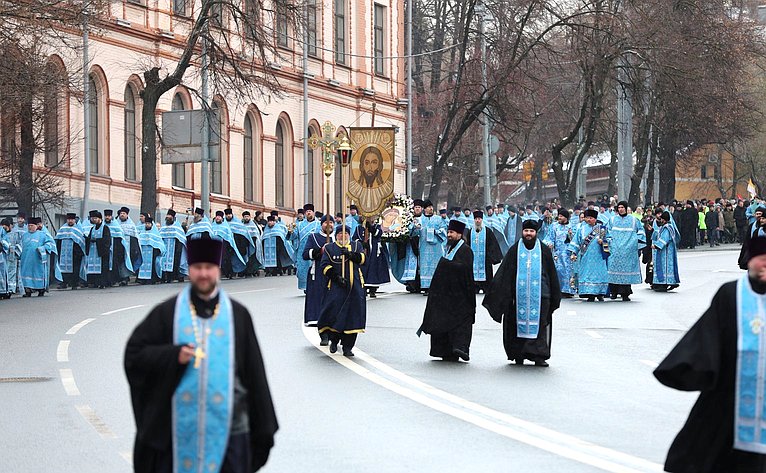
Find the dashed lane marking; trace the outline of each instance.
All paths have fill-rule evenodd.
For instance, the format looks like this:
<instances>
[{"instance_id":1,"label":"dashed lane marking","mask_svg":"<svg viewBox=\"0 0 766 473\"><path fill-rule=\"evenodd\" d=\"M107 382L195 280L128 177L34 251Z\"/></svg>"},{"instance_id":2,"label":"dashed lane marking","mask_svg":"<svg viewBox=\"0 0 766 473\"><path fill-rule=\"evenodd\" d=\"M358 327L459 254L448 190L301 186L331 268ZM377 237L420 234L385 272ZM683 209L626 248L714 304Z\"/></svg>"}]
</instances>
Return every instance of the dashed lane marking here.
<instances>
[{"instance_id":1,"label":"dashed lane marking","mask_svg":"<svg viewBox=\"0 0 766 473\"><path fill-rule=\"evenodd\" d=\"M134 309L144 307L143 303L142 305L137 305L118 309L102 313L102 314L99 315L106 316L111 315L117 313Z\"/></svg>"},{"instance_id":2,"label":"dashed lane marking","mask_svg":"<svg viewBox=\"0 0 766 473\"><path fill-rule=\"evenodd\" d=\"M60 340L57 349L57 362L68 362L69 360L68 352L70 341L68 340Z\"/></svg>"},{"instance_id":3,"label":"dashed lane marking","mask_svg":"<svg viewBox=\"0 0 766 473\"><path fill-rule=\"evenodd\" d=\"M88 318L75 325L69 329L66 333L66 335L74 335L82 328L86 325L95 320L97 320L94 318Z\"/></svg>"},{"instance_id":4,"label":"dashed lane marking","mask_svg":"<svg viewBox=\"0 0 766 473\"><path fill-rule=\"evenodd\" d=\"M615 473L661 472L663 466L649 461L593 444L577 438L548 429L538 425L483 406L438 389L402 373L355 348L357 357L375 368L404 383L411 385L415 390L395 382L372 371L344 356L331 356L326 347L320 347L318 335L315 328L303 327L304 336L318 349L349 370L380 386L420 404L505 437L602 470Z\"/></svg>"},{"instance_id":5,"label":"dashed lane marking","mask_svg":"<svg viewBox=\"0 0 766 473\"><path fill-rule=\"evenodd\" d=\"M649 360L640 360L641 363L653 369L658 367L659 365L659 364L653 361Z\"/></svg>"},{"instance_id":6,"label":"dashed lane marking","mask_svg":"<svg viewBox=\"0 0 766 473\"><path fill-rule=\"evenodd\" d=\"M259 289L242 291L230 292L227 291L227 294L232 295L240 294L253 293L264 292L273 290L275 288L267 288L263 289Z\"/></svg>"},{"instance_id":7,"label":"dashed lane marking","mask_svg":"<svg viewBox=\"0 0 766 473\"><path fill-rule=\"evenodd\" d=\"M59 371L62 384L67 395L72 396L79 396L80 392L77 386L71 369L65 368L59 369Z\"/></svg>"},{"instance_id":8,"label":"dashed lane marking","mask_svg":"<svg viewBox=\"0 0 766 473\"><path fill-rule=\"evenodd\" d=\"M585 333L594 339L603 339L604 337L600 334L592 330L585 330Z\"/></svg>"},{"instance_id":9,"label":"dashed lane marking","mask_svg":"<svg viewBox=\"0 0 766 473\"><path fill-rule=\"evenodd\" d=\"M130 465L133 465L133 456L132 452L128 451L123 451L119 452L120 456Z\"/></svg>"},{"instance_id":10,"label":"dashed lane marking","mask_svg":"<svg viewBox=\"0 0 766 473\"><path fill-rule=\"evenodd\" d=\"M116 436L89 405L77 405L76 408L83 417L96 431L103 439L107 439L116 438Z\"/></svg>"}]
</instances>

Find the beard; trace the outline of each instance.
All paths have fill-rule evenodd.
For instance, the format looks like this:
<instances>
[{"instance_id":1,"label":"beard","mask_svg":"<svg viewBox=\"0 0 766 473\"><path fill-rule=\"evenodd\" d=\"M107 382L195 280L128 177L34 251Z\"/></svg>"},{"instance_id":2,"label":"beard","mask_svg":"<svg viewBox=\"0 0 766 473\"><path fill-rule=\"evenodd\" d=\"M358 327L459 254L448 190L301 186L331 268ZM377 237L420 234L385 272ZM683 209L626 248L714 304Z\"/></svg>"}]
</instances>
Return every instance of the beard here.
<instances>
[{"instance_id":1,"label":"beard","mask_svg":"<svg viewBox=\"0 0 766 473\"><path fill-rule=\"evenodd\" d=\"M192 282L192 289L199 295L204 298L208 298L216 290L217 286L217 281L214 279L204 279Z\"/></svg>"}]
</instances>

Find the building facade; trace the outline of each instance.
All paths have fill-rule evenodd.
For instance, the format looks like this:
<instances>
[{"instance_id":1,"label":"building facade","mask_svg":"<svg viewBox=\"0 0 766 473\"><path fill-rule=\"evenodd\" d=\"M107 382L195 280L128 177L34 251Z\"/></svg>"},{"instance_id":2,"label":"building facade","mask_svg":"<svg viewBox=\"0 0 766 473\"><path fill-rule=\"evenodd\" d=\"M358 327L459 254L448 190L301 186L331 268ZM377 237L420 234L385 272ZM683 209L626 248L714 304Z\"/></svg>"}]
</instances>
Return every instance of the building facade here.
<instances>
[{"instance_id":1,"label":"building facade","mask_svg":"<svg viewBox=\"0 0 766 473\"><path fill-rule=\"evenodd\" d=\"M404 125L406 108L404 81L404 0L326 0L309 4L306 48L308 53L308 116L303 116L303 34L264 11L261 20L265 28L272 28L279 55L255 73L272 72L278 80L282 94L260 96L251 102L243 102L242 95L223 90L211 90L211 107L217 110L221 143L210 167L211 212L231 206L235 212L276 209L288 216L307 201L318 204L316 208L337 213L341 201L339 165L327 186L322 170L320 150L309 150L309 166L304 166L303 140L307 138L304 128L319 134L321 124L329 120L342 130L355 126L396 126L395 192L405 191ZM141 94L144 70L158 65L161 75L175 67L194 19L195 2L191 0L125 0L110 2L108 13L90 29L88 76L90 91L86 99L76 92L60 93L46 115L46 136L66 144L53 151L48 149L35 160L38 172L55 165L51 173L61 179L68 197L65 206L41 212L55 225L67 211L80 211L84 187L84 129L91 131L90 152L91 182L89 208L139 208L141 196ZM199 164L161 164L157 161L158 214L170 208L181 213L200 204L201 177ZM196 93L200 86L199 68L195 64L185 75L183 84L163 95L158 107L158 125L163 111L203 108ZM79 50L51 51L51 67L67 73L80 68L82 61ZM84 124L83 106L89 107L90 119ZM322 205L328 192L332 209ZM228 19L224 13L221 26L225 31ZM303 185L307 173L309 185Z\"/></svg>"}]
</instances>

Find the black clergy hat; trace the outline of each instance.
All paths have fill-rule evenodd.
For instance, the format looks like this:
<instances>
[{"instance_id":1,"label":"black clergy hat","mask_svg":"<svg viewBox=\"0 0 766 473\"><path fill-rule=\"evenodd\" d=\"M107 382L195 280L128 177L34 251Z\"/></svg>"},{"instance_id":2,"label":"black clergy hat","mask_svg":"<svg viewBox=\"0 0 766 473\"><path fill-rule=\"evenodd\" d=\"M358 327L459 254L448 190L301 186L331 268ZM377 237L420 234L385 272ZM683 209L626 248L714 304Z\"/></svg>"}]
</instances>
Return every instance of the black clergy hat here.
<instances>
[{"instance_id":1,"label":"black clergy hat","mask_svg":"<svg viewBox=\"0 0 766 473\"><path fill-rule=\"evenodd\" d=\"M342 225L340 224L335 226L335 233L339 233L342 232L350 235L351 233L350 227L347 225Z\"/></svg>"},{"instance_id":2,"label":"black clergy hat","mask_svg":"<svg viewBox=\"0 0 766 473\"><path fill-rule=\"evenodd\" d=\"M479 210L473 212L473 217L476 218L484 218L484 212Z\"/></svg>"},{"instance_id":3,"label":"black clergy hat","mask_svg":"<svg viewBox=\"0 0 766 473\"><path fill-rule=\"evenodd\" d=\"M325 214L327 215L322 215L320 218L320 222L322 223L326 222L330 222L334 223L335 220L331 214Z\"/></svg>"},{"instance_id":4,"label":"black clergy hat","mask_svg":"<svg viewBox=\"0 0 766 473\"><path fill-rule=\"evenodd\" d=\"M306 211L315 211L315 207L314 205L310 203L306 203L303 207L303 210Z\"/></svg>"},{"instance_id":5,"label":"black clergy hat","mask_svg":"<svg viewBox=\"0 0 766 473\"><path fill-rule=\"evenodd\" d=\"M426 201L423 201L422 207L425 208L429 207L433 207L433 203L429 200L424 200Z\"/></svg>"},{"instance_id":6,"label":"black clergy hat","mask_svg":"<svg viewBox=\"0 0 766 473\"><path fill-rule=\"evenodd\" d=\"M275 216L275 217L279 215L279 212L276 210L272 210L270 213L271 216Z\"/></svg>"},{"instance_id":7,"label":"black clergy hat","mask_svg":"<svg viewBox=\"0 0 766 473\"><path fill-rule=\"evenodd\" d=\"M440 209L439 212L440 215L446 215L448 213L447 209Z\"/></svg>"},{"instance_id":8,"label":"black clergy hat","mask_svg":"<svg viewBox=\"0 0 766 473\"><path fill-rule=\"evenodd\" d=\"M623 201L618 202L617 207L622 206L626 208L626 210L629 206L628 202L623 200Z\"/></svg>"},{"instance_id":9,"label":"black clergy hat","mask_svg":"<svg viewBox=\"0 0 766 473\"><path fill-rule=\"evenodd\" d=\"M563 216L568 219L570 218L570 215L567 209L562 208L558 210L558 214L559 216Z\"/></svg>"},{"instance_id":10,"label":"black clergy hat","mask_svg":"<svg viewBox=\"0 0 766 473\"><path fill-rule=\"evenodd\" d=\"M131 213L130 212L130 209L124 206L119 209L118 214L124 212L127 214Z\"/></svg>"},{"instance_id":11,"label":"black clergy hat","mask_svg":"<svg viewBox=\"0 0 766 473\"><path fill-rule=\"evenodd\" d=\"M522 224L522 230L527 229L532 229L536 231L538 231L538 222L532 219L527 219L529 220L525 220Z\"/></svg>"},{"instance_id":12,"label":"black clergy hat","mask_svg":"<svg viewBox=\"0 0 766 473\"><path fill-rule=\"evenodd\" d=\"M176 212L172 209L168 209L166 216L171 216L175 217L176 216Z\"/></svg>"},{"instance_id":13,"label":"black clergy hat","mask_svg":"<svg viewBox=\"0 0 766 473\"><path fill-rule=\"evenodd\" d=\"M199 263L211 263L220 266L222 259L223 241L216 239L206 239L192 239L187 242L187 260L189 266Z\"/></svg>"},{"instance_id":14,"label":"black clergy hat","mask_svg":"<svg viewBox=\"0 0 766 473\"><path fill-rule=\"evenodd\" d=\"M6 217L7 218L3 218L0 222L0 225L4 225L11 226L13 225L13 223L11 219Z\"/></svg>"},{"instance_id":15,"label":"black clergy hat","mask_svg":"<svg viewBox=\"0 0 766 473\"><path fill-rule=\"evenodd\" d=\"M759 256L766 254L766 232L763 228L759 228L757 232L753 236L750 241L748 249L748 261L753 258Z\"/></svg>"},{"instance_id":16,"label":"black clergy hat","mask_svg":"<svg viewBox=\"0 0 766 473\"><path fill-rule=\"evenodd\" d=\"M299 208L298 210L297 208L297 214L301 215L305 215L305 210L303 208Z\"/></svg>"},{"instance_id":17,"label":"black clergy hat","mask_svg":"<svg viewBox=\"0 0 766 473\"><path fill-rule=\"evenodd\" d=\"M598 218L598 211L594 209L586 209L584 213L584 214L585 217L589 217Z\"/></svg>"},{"instance_id":18,"label":"black clergy hat","mask_svg":"<svg viewBox=\"0 0 766 473\"><path fill-rule=\"evenodd\" d=\"M154 222L153 218L147 215L145 217L144 224L148 223L152 223Z\"/></svg>"},{"instance_id":19,"label":"black clergy hat","mask_svg":"<svg viewBox=\"0 0 766 473\"><path fill-rule=\"evenodd\" d=\"M458 233L461 234L465 231L466 225L462 221L458 220L454 219L456 220L450 220L450 221L448 225L448 231L453 231Z\"/></svg>"},{"instance_id":20,"label":"black clergy hat","mask_svg":"<svg viewBox=\"0 0 766 473\"><path fill-rule=\"evenodd\" d=\"M763 214L761 215L766 215L766 207L762 206L758 206L754 212L760 212Z\"/></svg>"},{"instance_id":21,"label":"black clergy hat","mask_svg":"<svg viewBox=\"0 0 766 473\"><path fill-rule=\"evenodd\" d=\"M270 222L276 222L276 217L272 215L270 215L267 217L267 221Z\"/></svg>"},{"instance_id":22,"label":"black clergy hat","mask_svg":"<svg viewBox=\"0 0 766 473\"><path fill-rule=\"evenodd\" d=\"M671 220L671 214L667 211L663 211L661 215L661 218L667 222L670 222Z\"/></svg>"},{"instance_id":23,"label":"black clergy hat","mask_svg":"<svg viewBox=\"0 0 766 473\"><path fill-rule=\"evenodd\" d=\"M18 212L16 215L17 218L21 218L26 219L27 217L26 213L24 212Z\"/></svg>"},{"instance_id":24,"label":"black clergy hat","mask_svg":"<svg viewBox=\"0 0 766 473\"><path fill-rule=\"evenodd\" d=\"M217 217L221 216L219 217L224 217L224 212L219 210L220 211L216 211L215 216Z\"/></svg>"},{"instance_id":25,"label":"black clergy hat","mask_svg":"<svg viewBox=\"0 0 766 473\"><path fill-rule=\"evenodd\" d=\"M501 203L498 203L496 207L499 208L505 208L505 204Z\"/></svg>"},{"instance_id":26,"label":"black clergy hat","mask_svg":"<svg viewBox=\"0 0 766 473\"><path fill-rule=\"evenodd\" d=\"M510 212L517 213L517 208L515 206L511 205L506 209ZM499 206L501 208L505 208L500 206Z\"/></svg>"},{"instance_id":27,"label":"black clergy hat","mask_svg":"<svg viewBox=\"0 0 766 473\"><path fill-rule=\"evenodd\" d=\"M350 210L357 210L358 212L358 208L355 204L351 204L349 207Z\"/></svg>"},{"instance_id":28,"label":"black clergy hat","mask_svg":"<svg viewBox=\"0 0 766 473\"><path fill-rule=\"evenodd\" d=\"M103 213L104 213L104 216L113 216L113 210L111 209L105 209Z\"/></svg>"},{"instance_id":29,"label":"black clergy hat","mask_svg":"<svg viewBox=\"0 0 766 473\"><path fill-rule=\"evenodd\" d=\"M423 200L419 199L414 199L413 202L413 206L416 206L423 207Z\"/></svg>"},{"instance_id":30,"label":"black clergy hat","mask_svg":"<svg viewBox=\"0 0 766 473\"><path fill-rule=\"evenodd\" d=\"M201 216L204 216L204 210L202 208L196 207L194 213Z\"/></svg>"},{"instance_id":31,"label":"black clergy hat","mask_svg":"<svg viewBox=\"0 0 766 473\"><path fill-rule=\"evenodd\" d=\"M76 213L67 213L66 215L66 219L75 219L77 218Z\"/></svg>"},{"instance_id":32,"label":"black clergy hat","mask_svg":"<svg viewBox=\"0 0 766 473\"><path fill-rule=\"evenodd\" d=\"M492 209L494 208L490 205L486 205L488 206L485 206L485 210L488 211L491 209Z\"/></svg>"},{"instance_id":33,"label":"black clergy hat","mask_svg":"<svg viewBox=\"0 0 766 473\"><path fill-rule=\"evenodd\" d=\"M243 217L247 216L251 216L251 213L250 212L246 210L247 211L243 211L242 214Z\"/></svg>"},{"instance_id":34,"label":"black clergy hat","mask_svg":"<svg viewBox=\"0 0 766 473\"><path fill-rule=\"evenodd\" d=\"M233 210L231 208L227 208L224 210L224 214L227 215L233 215Z\"/></svg>"},{"instance_id":35,"label":"black clergy hat","mask_svg":"<svg viewBox=\"0 0 766 473\"><path fill-rule=\"evenodd\" d=\"M29 217L28 220L28 224L41 225L42 223L42 219L39 217Z\"/></svg>"},{"instance_id":36,"label":"black clergy hat","mask_svg":"<svg viewBox=\"0 0 766 473\"><path fill-rule=\"evenodd\" d=\"M102 213L97 210L91 210L89 213L89 217L92 218L96 217L98 218L102 218Z\"/></svg>"}]
</instances>

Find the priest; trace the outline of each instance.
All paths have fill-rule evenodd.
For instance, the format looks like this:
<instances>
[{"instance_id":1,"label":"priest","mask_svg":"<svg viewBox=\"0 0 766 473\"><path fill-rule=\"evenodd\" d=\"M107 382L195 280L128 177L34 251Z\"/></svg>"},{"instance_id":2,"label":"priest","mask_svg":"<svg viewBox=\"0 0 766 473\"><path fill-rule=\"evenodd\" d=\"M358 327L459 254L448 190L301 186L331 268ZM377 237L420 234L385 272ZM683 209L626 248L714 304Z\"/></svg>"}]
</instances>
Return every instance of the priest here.
<instances>
[{"instance_id":1,"label":"priest","mask_svg":"<svg viewBox=\"0 0 766 473\"><path fill-rule=\"evenodd\" d=\"M316 326L320 315L322 302L327 291L328 280L323 272L320 263L326 245L334 243L334 220L332 215L324 215L321 220L320 232L315 232L309 235L301 256L303 260L311 263L307 276L306 296L304 302L304 325L309 326ZM321 334L321 345L326 346L329 342L329 331Z\"/></svg>"},{"instance_id":2,"label":"priest","mask_svg":"<svg viewBox=\"0 0 766 473\"><path fill-rule=\"evenodd\" d=\"M366 291L370 298L376 298L378 288L382 285L390 282L390 267L389 265L390 257L387 245L382 240L383 231L381 225L370 219L365 219L364 228L365 228L363 244L367 255L367 262L362 268L365 284Z\"/></svg>"},{"instance_id":3,"label":"priest","mask_svg":"<svg viewBox=\"0 0 766 473\"><path fill-rule=\"evenodd\" d=\"M7 235L10 247L7 260L8 282L8 288L10 293L23 292L23 285L21 282L19 273L20 265L22 242L23 237L27 232L27 218L25 212L17 212L16 224L12 226Z\"/></svg>"},{"instance_id":4,"label":"priest","mask_svg":"<svg viewBox=\"0 0 766 473\"><path fill-rule=\"evenodd\" d=\"M500 263L503 257L499 244L494 234L488 226L484 225L484 213L479 210L473 212L474 219L473 224L466 232L466 237L470 243L470 246L474 256L473 263L473 273L475 284L475 291L478 295L482 290L485 294L492 282L493 276L493 265Z\"/></svg>"},{"instance_id":5,"label":"priest","mask_svg":"<svg viewBox=\"0 0 766 473\"><path fill-rule=\"evenodd\" d=\"M165 225L159 229L159 234L162 239L166 249L160 260L160 265L162 273L161 282L165 283L169 283L174 281L183 282L184 278L187 273L186 248L187 240L186 235L179 221L177 220L176 213L173 209L169 209L166 214L165 221Z\"/></svg>"},{"instance_id":6,"label":"priest","mask_svg":"<svg viewBox=\"0 0 766 473\"><path fill-rule=\"evenodd\" d=\"M129 218L130 209L126 207L121 207L118 212L118 222L122 230L124 237L129 243L129 257L134 271L140 263L141 257L141 250L138 241L138 229L130 217Z\"/></svg>"},{"instance_id":7,"label":"priest","mask_svg":"<svg viewBox=\"0 0 766 473\"><path fill-rule=\"evenodd\" d=\"M104 224L109 227L110 235L112 239L112 255L111 266L109 274L108 285L118 284L121 286L126 286L133 271L132 261L130 257L130 240L123 235L122 227L114 218L112 209L106 209L104 212Z\"/></svg>"},{"instance_id":8,"label":"priest","mask_svg":"<svg viewBox=\"0 0 766 473\"><path fill-rule=\"evenodd\" d=\"M576 293L577 289L575 282L573 263L568 254L569 245L573 235L573 229L569 222L570 214L566 209L562 208L558 210L557 221L550 226L542 243L551 249L563 298L571 298Z\"/></svg>"},{"instance_id":9,"label":"priest","mask_svg":"<svg viewBox=\"0 0 766 473\"><path fill-rule=\"evenodd\" d=\"M33 291L37 292L41 298L48 289L51 273L50 268L51 260L50 255L56 253L56 244L50 234L42 230L42 220L38 217L30 217L27 226L27 233L22 236L22 249L20 263L20 278L24 291L23 297L31 297Z\"/></svg>"},{"instance_id":10,"label":"priest","mask_svg":"<svg viewBox=\"0 0 766 473\"><path fill-rule=\"evenodd\" d=\"M231 272L235 275L244 277L245 270L249 261L256 253L256 247L249 230L245 226L239 218L235 217L231 208L227 208L224 212L226 221L232 231L232 235L236 246L236 251L242 258L235 258L230 253L231 266L232 264Z\"/></svg>"},{"instance_id":11,"label":"priest","mask_svg":"<svg viewBox=\"0 0 766 473\"><path fill-rule=\"evenodd\" d=\"M139 234L139 241L142 251L142 260L137 272L137 283L144 285L149 284L155 284L160 280L162 273L160 262L161 257L166 253L166 247L157 228L155 226L152 218L148 216L144 218L143 231Z\"/></svg>"},{"instance_id":12,"label":"priest","mask_svg":"<svg viewBox=\"0 0 766 473\"><path fill-rule=\"evenodd\" d=\"M186 231L187 239L207 239L212 238L212 234L213 232L210 220L206 217L203 209L199 208L195 208L192 223Z\"/></svg>"},{"instance_id":13,"label":"priest","mask_svg":"<svg viewBox=\"0 0 766 473\"><path fill-rule=\"evenodd\" d=\"M573 237L568 249L568 253L572 262L577 262L578 280L578 292L581 298L586 298L588 302L593 302L597 299L603 301L604 296L608 291L608 276L607 269L608 247L606 240L606 229L598 220L599 213L594 209L587 209L585 213L585 221L581 222Z\"/></svg>"},{"instance_id":14,"label":"priest","mask_svg":"<svg viewBox=\"0 0 766 473\"><path fill-rule=\"evenodd\" d=\"M295 264L295 256L292 245L289 244L286 226L278 223L276 216L270 215L267 219L267 224L262 237L265 273L266 276L271 276L282 275L284 271Z\"/></svg>"},{"instance_id":15,"label":"priest","mask_svg":"<svg viewBox=\"0 0 766 473\"><path fill-rule=\"evenodd\" d=\"M80 276L83 257L85 253L85 237L80 226L76 221L77 217L75 213L68 213L66 216L66 223L60 228L55 237L59 258L59 266L62 273L63 281L59 288L63 289L70 287L74 290L78 289L80 282Z\"/></svg>"},{"instance_id":16,"label":"priest","mask_svg":"<svg viewBox=\"0 0 766 473\"><path fill-rule=\"evenodd\" d=\"M432 279L422 323L417 332L418 336L424 333L431 335L430 356L449 361L470 360L469 352L472 335L472 326L475 321L476 299L474 290L473 265L474 256L469 245L463 240L465 224L457 218L449 222L447 230L447 254L439 260Z\"/></svg>"},{"instance_id":17,"label":"priest","mask_svg":"<svg viewBox=\"0 0 766 473\"><path fill-rule=\"evenodd\" d=\"M0 299L9 299L11 295L9 288L8 274L7 267L8 255L11 249L8 238L8 234L13 223L10 219L6 218L0 221Z\"/></svg>"},{"instance_id":18,"label":"priest","mask_svg":"<svg viewBox=\"0 0 766 473\"><path fill-rule=\"evenodd\" d=\"M651 288L658 292L665 292L677 288L680 284L680 276L678 270L677 245L680 239L680 235L673 224L671 214L667 211L663 211L655 220L656 227L652 235L652 261L653 277Z\"/></svg>"},{"instance_id":19,"label":"priest","mask_svg":"<svg viewBox=\"0 0 766 473\"><path fill-rule=\"evenodd\" d=\"M721 286L713 298L710 306L655 370L654 375L664 385L682 391L701 391L700 395L685 424L670 447L665 464L665 471L679 473L766 472L766 437L762 433L766 403L762 395L763 381L766 377L766 350L764 346L766 311L766 235L762 227L751 241L747 272L734 281L728 282Z\"/></svg>"},{"instance_id":20,"label":"priest","mask_svg":"<svg viewBox=\"0 0 766 473\"><path fill-rule=\"evenodd\" d=\"M632 293L631 285L642 283L642 278L640 264L640 252L646 245L645 234L642 224L634 217L626 212L629 206L627 201L622 201L617 204L617 213L611 216L606 225L607 229L607 240L609 244L610 254L608 264L608 278L610 299L616 299L618 295L625 301L630 301L629 297Z\"/></svg>"},{"instance_id":21,"label":"priest","mask_svg":"<svg viewBox=\"0 0 766 473\"><path fill-rule=\"evenodd\" d=\"M103 223L103 216L100 211L94 210L89 212L90 223L91 225L86 237L86 266L87 282L89 287L102 289L107 286L109 274L112 251L112 244L110 228Z\"/></svg>"},{"instance_id":22,"label":"priest","mask_svg":"<svg viewBox=\"0 0 766 473\"><path fill-rule=\"evenodd\" d=\"M315 209L314 204L308 203L302 208L305 218L297 222L295 231L292 234L293 243L296 250L296 255L302 255L307 244L309 236L314 233L319 232L320 228L320 222L315 216ZM305 291L307 287L307 278L311 262L299 257L296 263L296 270L298 289Z\"/></svg>"},{"instance_id":23,"label":"priest","mask_svg":"<svg viewBox=\"0 0 766 473\"><path fill-rule=\"evenodd\" d=\"M528 219L522 223L522 239L511 247L505 256L489 292L482 303L496 322L503 324L503 342L508 360L522 365L525 359L534 362L535 366L545 367L549 366L547 360L551 357L552 314L560 306L561 292L552 252L547 245L542 245L537 236L538 223L533 219Z\"/></svg>"},{"instance_id":24,"label":"priest","mask_svg":"<svg viewBox=\"0 0 766 473\"><path fill-rule=\"evenodd\" d=\"M447 229L444 220L434 214L434 207L431 201L428 200L423 203L423 214L417 222L413 231L419 243L418 251L419 289L427 295L436 267L444 254Z\"/></svg>"},{"instance_id":25,"label":"priest","mask_svg":"<svg viewBox=\"0 0 766 473\"><path fill-rule=\"evenodd\" d=\"M244 273L245 277L258 276L259 270L263 267L262 264L263 259L261 237L262 239L263 230L260 225L254 220L253 220L249 211L244 211L242 214L242 223L249 234L252 241L255 246L255 254L249 257Z\"/></svg>"},{"instance_id":26,"label":"priest","mask_svg":"<svg viewBox=\"0 0 766 473\"><path fill-rule=\"evenodd\" d=\"M213 239L194 239L188 245L189 279L191 283L178 295L156 306L134 331L127 344L124 365L129 384L137 433L133 453L134 470L138 473L170 472L174 471L255 472L267 462L278 426L259 346L250 314L244 306L230 298L220 285L220 268L223 242Z\"/></svg>"}]
</instances>

